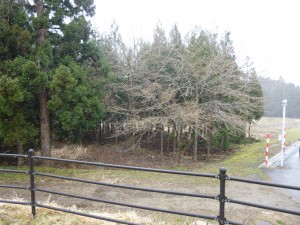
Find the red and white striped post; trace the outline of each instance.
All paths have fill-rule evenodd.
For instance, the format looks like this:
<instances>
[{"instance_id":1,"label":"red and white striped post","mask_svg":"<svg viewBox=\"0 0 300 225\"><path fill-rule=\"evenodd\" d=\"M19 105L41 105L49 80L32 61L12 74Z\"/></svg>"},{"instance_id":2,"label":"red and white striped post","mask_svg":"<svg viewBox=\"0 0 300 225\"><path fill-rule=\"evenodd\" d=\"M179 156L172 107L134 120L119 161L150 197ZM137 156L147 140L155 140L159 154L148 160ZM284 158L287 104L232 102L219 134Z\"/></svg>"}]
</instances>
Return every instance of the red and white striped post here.
<instances>
[{"instance_id":1,"label":"red and white striped post","mask_svg":"<svg viewBox=\"0 0 300 225\"><path fill-rule=\"evenodd\" d=\"M267 134L266 150L266 167L268 167L268 157L269 147L270 133Z\"/></svg>"}]
</instances>

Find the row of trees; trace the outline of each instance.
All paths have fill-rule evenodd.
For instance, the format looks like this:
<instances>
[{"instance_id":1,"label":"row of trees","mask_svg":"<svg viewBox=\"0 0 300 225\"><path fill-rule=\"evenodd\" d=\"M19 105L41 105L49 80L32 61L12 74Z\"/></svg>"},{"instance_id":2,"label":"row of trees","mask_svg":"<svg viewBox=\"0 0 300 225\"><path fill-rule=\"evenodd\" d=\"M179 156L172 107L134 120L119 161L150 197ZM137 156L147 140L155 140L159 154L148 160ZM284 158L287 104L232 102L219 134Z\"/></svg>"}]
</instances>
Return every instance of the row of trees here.
<instances>
[{"instance_id":1,"label":"row of trees","mask_svg":"<svg viewBox=\"0 0 300 225\"><path fill-rule=\"evenodd\" d=\"M295 85L291 83L286 83L282 77L277 80L273 80L269 78L259 77L259 81L261 85L263 91L264 97L264 110L265 116L274 117L282 117L282 103L281 105L283 99L287 99L288 104L287 105L286 116L290 118L300 118L300 98L297 96L300 96L300 87Z\"/></svg>"},{"instance_id":2,"label":"row of trees","mask_svg":"<svg viewBox=\"0 0 300 225\"><path fill-rule=\"evenodd\" d=\"M204 30L196 28L183 39L176 25L172 29L167 37L162 27L158 24L154 32L152 44L137 39L131 47L124 46L116 25L112 27L111 34L103 38L103 45L110 62L114 62L112 68L115 74L115 81L105 86L106 90L104 100L109 107L107 109L108 115L107 119L116 123L124 121L131 124L143 124L135 128L136 139L139 140L153 129L162 132L172 130L171 141L176 140L179 152L185 151L187 147L193 145L193 153L195 161L197 157L198 142L205 143L200 147L205 147L210 155L211 146L222 148L237 138L244 138L246 121L250 124L262 116L262 92L255 71L247 61L242 68L237 65L229 32L222 37ZM114 128L127 133L129 132L123 126ZM188 130L189 135L182 135L184 129ZM163 142L159 145L163 148Z\"/></svg>"},{"instance_id":3,"label":"row of trees","mask_svg":"<svg viewBox=\"0 0 300 225\"><path fill-rule=\"evenodd\" d=\"M195 161L197 158L199 145L206 148L209 155L212 146L222 147L238 138L244 137L245 124L262 117L262 93L255 71L247 61L243 67L237 65L229 32L222 37L196 27L184 39L175 25L167 36L159 23L154 31L153 42L146 42L141 39L135 40L129 46L125 45L118 31L118 26L114 23L109 34L99 35L92 28L87 18L94 15L95 9L92 0L77 0L73 1L59 0L37 0L33 2L25 0L8 0L0 3L0 138L5 145L17 145L21 154L24 146L41 146L42 155L49 156L51 152L51 136L57 139L72 142L79 142L89 136L97 141L106 123L110 128L110 135L116 136L124 135L136 144L145 139L156 138L159 132L162 151L165 137L168 143L172 142L173 150L183 153L192 148Z\"/></svg>"}]
</instances>

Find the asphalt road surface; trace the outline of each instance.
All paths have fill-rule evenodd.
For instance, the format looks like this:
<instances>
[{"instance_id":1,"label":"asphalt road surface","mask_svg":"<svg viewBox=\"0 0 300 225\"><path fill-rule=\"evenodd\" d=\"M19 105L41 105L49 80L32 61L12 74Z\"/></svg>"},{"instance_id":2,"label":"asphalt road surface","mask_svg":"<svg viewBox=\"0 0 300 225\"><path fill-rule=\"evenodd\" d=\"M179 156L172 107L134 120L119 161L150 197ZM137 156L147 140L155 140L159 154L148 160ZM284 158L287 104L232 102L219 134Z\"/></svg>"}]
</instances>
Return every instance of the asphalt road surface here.
<instances>
[{"instance_id":1,"label":"asphalt road surface","mask_svg":"<svg viewBox=\"0 0 300 225\"><path fill-rule=\"evenodd\" d=\"M272 179L275 183L295 186L299 186L300 188L300 160L299 151L297 151L292 155L284 162L284 166L282 167L279 166L274 169L270 170L266 170L266 172ZM288 190L296 201L300 202L300 191L296 190Z\"/></svg>"}]
</instances>

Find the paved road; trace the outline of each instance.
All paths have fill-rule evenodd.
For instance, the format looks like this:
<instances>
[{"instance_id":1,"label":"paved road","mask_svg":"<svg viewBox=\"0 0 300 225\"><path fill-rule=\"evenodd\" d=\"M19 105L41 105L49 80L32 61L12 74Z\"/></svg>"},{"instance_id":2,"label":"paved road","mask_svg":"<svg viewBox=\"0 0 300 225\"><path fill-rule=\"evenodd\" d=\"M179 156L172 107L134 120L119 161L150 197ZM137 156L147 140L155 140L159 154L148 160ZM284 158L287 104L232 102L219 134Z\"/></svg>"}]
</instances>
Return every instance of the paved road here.
<instances>
[{"instance_id":1,"label":"paved road","mask_svg":"<svg viewBox=\"0 0 300 225\"><path fill-rule=\"evenodd\" d=\"M280 166L275 168L276 169L266 169L266 173L270 176L275 183L285 184L289 185L298 186L300 187L300 158L299 153L300 152L296 151L284 162L284 166L281 168ZM293 190L289 190L289 191L294 198L299 202L300 202L300 191Z\"/></svg>"}]
</instances>

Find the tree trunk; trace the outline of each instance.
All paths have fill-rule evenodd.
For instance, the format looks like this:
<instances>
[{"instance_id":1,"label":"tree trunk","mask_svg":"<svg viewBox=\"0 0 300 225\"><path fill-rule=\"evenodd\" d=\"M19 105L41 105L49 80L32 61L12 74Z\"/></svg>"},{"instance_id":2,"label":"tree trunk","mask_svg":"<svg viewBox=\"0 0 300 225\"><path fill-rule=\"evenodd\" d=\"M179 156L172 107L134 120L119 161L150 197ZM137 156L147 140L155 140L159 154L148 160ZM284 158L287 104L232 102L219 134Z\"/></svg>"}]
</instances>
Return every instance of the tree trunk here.
<instances>
[{"instance_id":1,"label":"tree trunk","mask_svg":"<svg viewBox=\"0 0 300 225\"><path fill-rule=\"evenodd\" d=\"M180 158L182 154L181 149L182 149L181 138L182 129L180 125L178 125L177 132L176 131L177 135L176 133L177 140L176 138L177 146L177 151L176 149L177 154L178 158L177 156L177 161L178 161L182 158Z\"/></svg>"},{"instance_id":2,"label":"tree trunk","mask_svg":"<svg viewBox=\"0 0 300 225\"><path fill-rule=\"evenodd\" d=\"M50 136L51 136L50 132L50 128L49 111L47 104L48 98L48 94L46 90L44 90L46 89L42 90L39 97L41 98L39 99L40 105L40 126L41 132L40 130L41 140L41 152L42 156L51 156L51 140Z\"/></svg>"},{"instance_id":3,"label":"tree trunk","mask_svg":"<svg viewBox=\"0 0 300 225\"><path fill-rule=\"evenodd\" d=\"M207 153L208 158L210 158L211 154L211 145L212 137L212 133L209 129L208 134L209 136L208 140Z\"/></svg>"},{"instance_id":4,"label":"tree trunk","mask_svg":"<svg viewBox=\"0 0 300 225\"><path fill-rule=\"evenodd\" d=\"M200 115L196 115L198 116L195 118L195 136L194 145L193 160L196 161L197 161L198 149L198 134L197 130L198 126L198 117ZM199 104L199 98L198 87L198 83L196 83L196 97L195 101L197 102L195 102L198 107Z\"/></svg>"},{"instance_id":5,"label":"tree trunk","mask_svg":"<svg viewBox=\"0 0 300 225\"><path fill-rule=\"evenodd\" d=\"M223 137L220 144L220 150L223 151L224 151L224 148L225 138L223 135Z\"/></svg>"},{"instance_id":6,"label":"tree trunk","mask_svg":"<svg viewBox=\"0 0 300 225\"><path fill-rule=\"evenodd\" d=\"M251 132L250 134L251 126L251 122L249 123L248 132L248 137L250 140L251 136Z\"/></svg>"},{"instance_id":7,"label":"tree trunk","mask_svg":"<svg viewBox=\"0 0 300 225\"><path fill-rule=\"evenodd\" d=\"M47 89L44 85L41 89L39 96L40 118L40 122L41 148L41 152L42 156L50 156L51 152L51 143L50 145L51 140L50 135L51 135L50 130L50 125L49 110L47 104L48 100L48 96ZM47 33L47 30L43 28L39 28L37 36L37 42L39 47L42 45L45 40L45 37ZM36 6L37 16L38 18L43 16L44 11L43 0L37 0L36 2ZM37 59L37 62L40 67L40 59ZM44 165L47 161L43 161Z\"/></svg>"},{"instance_id":8,"label":"tree trunk","mask_svg":"<svg viewBox=\"0 0 300 225\"><path fill-rule=\"evenodd\" d=\"M18 154L24 154L23 144L22 139L22 137L19 137L18 140L17 146L18 150ZM21 166L23 163L23 159L22 157L18 157L18 166Z\"/></svg>"},{"instance_id":9,"label":"tree trunk","mask_svg":"<svg viewBox=\"0 0 300 225\"><path fill-rule=\"evenodd\" d=\"M188 141L190 142L192 139L192 133L191 126L189 126L188 131Z\"/></svg>"},{"instance_id":10,"label":"tree trunk","mask_svg":"<svg viewBox=\"0 0 300 225\"><path fill-rule=\"evenodd\" d=\"M150 129L148 129L147 134L147 148L149 151L150 145Z\"/></svg>"},{"instance_id":11,"label":"tree trunk","mask_svg":"<svg viewBox=\"0 0 300 225\"><path fill-rule=\"evenodd\" d=\"M107 123L107 134L109 134L110 136L111 132L111 128L110 123Z\"/></svg>"},{"instance_id":12,"label":"tree trunk","mask_svg":"<svg viewBox=\"0 0 300 225\"><path fill-rule=\"evenodd\" d=\"M100 143L101 131L101 122L100 125L97 125L94 132L95 132L95 144L99 144Z\"/></svg>"},{"instance_id":13,"label":"tree trunk","mask_svg":"<svg viewBox=\"0 0 300 225\"><path fill-rule=\"evenodd\" d=\"M162 124L161 130L160 134L161 132L161 144L160 142L161 148L161 152L160 152L162 156L163 154L164 140L164 127Z\"/></svg>"},{"instance_id":14,"label":"tree trunk","mask_svg":"<svg viewBox=\"0 0 300 225\"><path fill-rule=\"evenodd\" d=\"M43 4L44 4L43 0L36 0L36 5L37 17L42 17L44 12L44 8ZM45 36L46 32L45 29L41 28L39 28L38 32L37 41L40 46L44 41L45 40Z\"/></svg>"},{"instance_id":15,"label":"tree trunk","mask_svg":"<svg viewBox=\"0 0 300 225\"><path fill-rule=\"evenodd\" d=\"M169 152L170 146L170 128L168 124L168 126L167 135L168 133L167 138L167 152Z\"/></svg>"},{"instance_id":16,"label":"tree trunk","mask_svg":"<svg viewBox=\"0 0 300 225\"><path fill-rule=\"evenodd\" d=\"M136 141L135 134L133 131L131 134L131 145L133 148L133 152L135 155L136 151Z\"/></svg>"},{"instance_id":17,"label":"tree trunk","mask_svg":"<svg viewBox=\"0 0 300 225\"><path fill-rule=\"evenodd\" d=\"M176 144L177 132L175 124L173 127L173 138L174 136L173 141L173 154L175 157L176 153Z\"/></svg>"},{"instance_id":18,"label":"tree trunk","mask_svg":"<svg viewBox=\"0 0 300 225\"><path fill-rule=\"evenodd\" d=\"M116 122L112 124L112 132L115 136L115 144L119 143L118 142L118 138L117 127L118 126Z\"/></svg>"},{"instance_id":19,"label":"tree trunk","mask_svg":"<svg viewBox=\"0 0 300 225\"><path fill-rule=\"evenodd\" d=\"M198 149L198 133L199 132L195 131L194 143L193 158L194 161L197 161Z\"/></svg>"}]
</instances>

